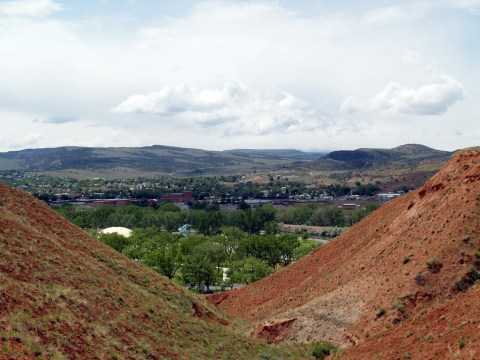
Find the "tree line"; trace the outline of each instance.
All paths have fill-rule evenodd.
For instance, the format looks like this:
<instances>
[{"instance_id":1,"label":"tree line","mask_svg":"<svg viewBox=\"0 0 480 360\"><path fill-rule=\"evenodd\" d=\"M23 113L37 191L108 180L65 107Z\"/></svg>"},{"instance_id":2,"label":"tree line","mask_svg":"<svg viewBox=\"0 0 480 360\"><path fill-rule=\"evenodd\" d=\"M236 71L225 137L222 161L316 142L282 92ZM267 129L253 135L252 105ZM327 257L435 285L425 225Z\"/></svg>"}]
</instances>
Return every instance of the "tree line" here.
<instances>
[{"instance_id":1,"label":"tree line","mask_svg":"<svg viewBox=\"0 0 480 360\"><path fill-rule=\"evenodd\" d=\"M194 229L202 235L209 236L220 234L223 227L235 227L249 234L254 234L264 230L267 234L274 234L278 232L278 223L299 225L347 227L353 225L378 207L378 204L366 204L363 208L355 210L346 210L333 206L299 205L283 210L277 210L269 203L254 209L243 208L230 212L219 211L215 206L210 209L192 209L183 211L177 206L171 203L166 203L157 208L130 205L122 207L102 206L97 208L77 207L70 205L65 205L57 209L58 212L75 224L85 229L99 229L114 226L123 226L129 228L147 228L151 227L162 230L173 232L186 223L191 224Z\"/></svg>"},{"instance_id":2,"label":"tree line","mask_svg":"<svg viewBox=\"0 0 480 360\"><path fill-rule=\"evenodd\" d=\"M185 236L164 231L159 231L154 227L143 229L134 229L131 237L127 238L116 233L99 235L100 240L133 260L141 262L169 278L196 289L200 291L207 290L213 285L219 285L223 287L231 287L235 284L248 284L267 276L279 266L285 266L307 254L317 246L314 242L301 241L293 234L274 235L249 234L235 227L225 227L220 234L211 236L197 235ZM228 268L227 277L224 281L222 268Z\"/></svg>"}]
</instances>

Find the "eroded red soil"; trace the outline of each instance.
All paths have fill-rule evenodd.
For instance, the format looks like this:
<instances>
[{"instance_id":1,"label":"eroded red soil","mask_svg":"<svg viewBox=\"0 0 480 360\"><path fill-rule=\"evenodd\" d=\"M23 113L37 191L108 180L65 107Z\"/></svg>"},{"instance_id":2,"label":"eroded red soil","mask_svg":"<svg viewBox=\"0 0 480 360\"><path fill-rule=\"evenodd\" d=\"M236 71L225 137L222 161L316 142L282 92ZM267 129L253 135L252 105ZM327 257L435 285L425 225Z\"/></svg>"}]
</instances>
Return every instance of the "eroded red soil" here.
<instances>
[{"instance_id":1,"label":"eroded red soil","mask_svg":"<svg viewBox=\"0 0 480 360\"><path fill-rule=\"evenodd\" d=\"M447 358L452 354L459 358L480 358L479 285L469 286L465 293L459 291L455 284L472 269L480 270L476 254L480 247L480 151L467 151L454 156L446 166L420 189L388 203L335 240L292 265L242 289L211 296L209 300L232 315L250 320L259 329L264 324L275 323L283 319L297 319L276 336L291 341L330 340L349 349L345 356L353 359L428 358ZM460 338L466 342L461 346L457 345Z\"/></svg>"}]
</instances>

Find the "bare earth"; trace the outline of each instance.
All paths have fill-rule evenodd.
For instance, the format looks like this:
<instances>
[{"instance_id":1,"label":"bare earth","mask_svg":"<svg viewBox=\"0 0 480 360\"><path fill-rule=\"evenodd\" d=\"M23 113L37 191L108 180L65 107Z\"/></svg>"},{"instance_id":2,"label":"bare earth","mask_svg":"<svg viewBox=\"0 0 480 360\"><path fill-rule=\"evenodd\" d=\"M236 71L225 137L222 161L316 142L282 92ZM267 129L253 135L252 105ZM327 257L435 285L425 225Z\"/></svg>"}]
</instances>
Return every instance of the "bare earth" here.
<instances>
[{"instance_id":1,"label":"bare earth","mask_svg":"<svg viewBox=\"0 0 480 360\"><path fill-rule=\"evenodd\" d=\"M339 344L346 349L342 356L354 359L399 359L403 358L434 359L452 358L469 359L480 359L480 288L468 276L480 271L480 253L475 255L480 248L480 151L465 151L454 156L442 170L417 191L390 202L332 242L317 250L291 266L244 288L209 297L210 301L230 314L251 321L254 328L253 334L272 342L326 340ZM462 293L456 285L461 278L466 286Z\"/></svg>"}]
</instances>

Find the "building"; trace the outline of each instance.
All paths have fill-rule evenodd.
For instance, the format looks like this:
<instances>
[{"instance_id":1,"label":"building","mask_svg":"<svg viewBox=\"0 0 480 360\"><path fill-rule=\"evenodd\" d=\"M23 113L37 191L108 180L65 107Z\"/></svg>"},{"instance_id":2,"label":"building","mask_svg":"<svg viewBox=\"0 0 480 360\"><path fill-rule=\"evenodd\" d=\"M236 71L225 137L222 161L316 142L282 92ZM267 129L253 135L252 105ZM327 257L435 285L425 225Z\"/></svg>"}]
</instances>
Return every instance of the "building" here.
<instances>
[{"instance_id":1,"label":"building","mask_svg":"<svg viewBox=\"0 0 480 360\"><path fill-rule=\"evenodd\" d=\"M112 227L101 230L99 233L102 234L109 234L116 233L119 235L121 235L128 238L129 237L132 235L132 230L124 227Z\"/></svg>"},{"instance_id":2,"label":"building","mask_svg":"<svg viewBox=\"0 0 480 360\"><path fill-rule=\"evenodd\" d=\"M96 207L98 207L104 205L108 205L116 207L124 206L130 204L132 200L128 199L105 199L103 200L94 200L91 202L91 206Z\"/></svg>"},{"instance_id":3,"label":"building","mask_svg":"<svg viewBox=\"0 0 480 360\"><path fill-rule=\"evenodd\" d=\"M343 209L350 210L358 209L361 208L361 205L352 203L345 203L339 206L339 207Z\"/></svg>"},{"instance_id":4,"label":"building","mask_svg":"<svg viewBox=\"0 0 480 360\"><path fill-rule=\"evenodd\" d=\"M160 199L162 202L166 202L170 201L175 203L186 202L193 200L193 193L191 192L184 192L180 193L170 193L162 195Z\"/></svg>"}]
</instances>

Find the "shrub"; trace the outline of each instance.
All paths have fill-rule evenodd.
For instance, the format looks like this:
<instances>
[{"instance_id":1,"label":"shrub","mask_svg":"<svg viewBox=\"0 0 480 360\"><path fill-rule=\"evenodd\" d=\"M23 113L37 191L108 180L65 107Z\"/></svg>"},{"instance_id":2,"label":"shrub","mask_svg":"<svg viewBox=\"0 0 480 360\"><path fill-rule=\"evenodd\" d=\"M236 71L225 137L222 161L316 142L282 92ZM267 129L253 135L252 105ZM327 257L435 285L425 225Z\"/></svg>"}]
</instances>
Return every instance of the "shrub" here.
<instances>
[{"instance_id":1,"label":"shrub","mask_svg":"<svg viewBox=\"0 0 480 360\"><path fill-rule=\"evenodd\" d=\"M417 273L414 279L415 283L419 285L425 285L425 276L420 272L421 273Z\"/></svg>"},{"instance_id":2,"label":"shrub","mask_svg":"<svg viewBox=\"0 0 480 360\"><path fill-rule=\"evenodd\" d=\"M436 258L432 258L427 262L427 266L429 270L433 273L438 273L440 270L442 266L442 265Z\"/></svg>"},{"instance_id":3,"label":"shrub","mask_svg":"<svg viewBox=\"0 0 480 360\"><path fill-rule=\"evenodd\" d=\"M324 359L329 355L332 353L337 351L337 347L331 343L329 342L322 342L318 343L314 343L312 354L313 355L315 359Z\"/></svg>"},{"instance_id":4,"label":"shrub","mask_svg":"<svg viewBox=\"0 0 480 360\"><path fill-rule=\"evenodd\" d=\"M463 292L467 291L469 287L467 283L466 283L462 280L457 280L453 288L453 290L459 292Z\"/></svg>"},{"instance_id":5,"label":"shrub","mask_svg":"<svg viewBox=\"0 0 480 360\"><path fill-rule=\"evenodd\" d=\"M3 206L4 202L2 198L0 198L0 206Z\"/></svg>"},{"instance_id":6,"label":"shrub","mask_svg":"<svg viewBox=\"0 0 480 360\"><path fill-rule=\"evenodd\" d=\"M405 311L405 304L404 300L403 300L399 298L399 299L396 300L392 306L395 309L402 313Z\"/></svg>"},{"instance_id":7,"label":"shrub","mask_svg":"<svg viewBox=\"0 0 480 360\"><path fill-rule=\"evenodd\" d=\"M471 267L464 277L456 282L453 288L454 291L460 292L464 292L468 290L468 288L478 281L480 281L480 273L473 267Z\"/></svg>"},{"instance_id":8,"label":"shrub","mask_svg":"<svg viewBox=\"0 0 480 360\"><path fill-rule=\"evenodd\" d=\"M465 346L466 342L464 338L460 338L458 341L458 345L461 350L464 346Z\"/></svg>"},{"instance_id":9,"label":"shrub","mask_svg":"<svg viewBox=\"0 0 480 360\"><path fill-rule=\"evenodd\" d=\"M379 307L377 312L376 317L377 319L385 315L386 313L385 309L381 307Z\"/></svg>"},{"instance_id":10,"label":"shrub","mask_svg":"<svg viewBox=\"0 0 480 360\"><path fill-rule=\"evenodd\" d=\"M410 260L411 256L410 254L406 256L403 258L403 264L407 264Z\"/></svg>"}]
</instances>

